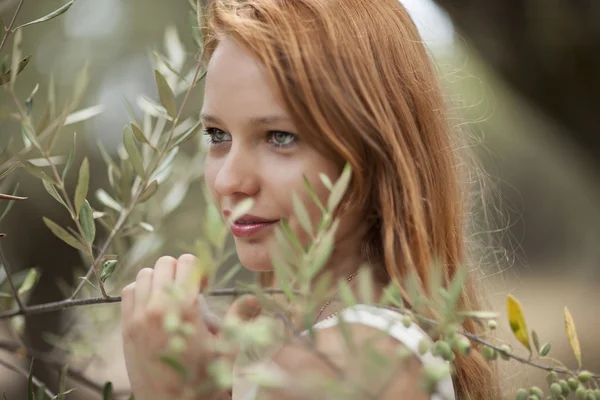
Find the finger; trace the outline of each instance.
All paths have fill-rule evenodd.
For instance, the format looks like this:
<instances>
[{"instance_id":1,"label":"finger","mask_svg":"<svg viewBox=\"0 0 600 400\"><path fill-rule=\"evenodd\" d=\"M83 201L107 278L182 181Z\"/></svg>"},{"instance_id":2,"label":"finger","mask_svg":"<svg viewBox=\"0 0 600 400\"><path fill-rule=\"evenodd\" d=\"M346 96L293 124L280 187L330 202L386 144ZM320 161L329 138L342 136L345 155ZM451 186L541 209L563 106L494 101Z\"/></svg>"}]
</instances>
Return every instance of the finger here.
<instances>
[{"instance_id":1,"label":"finger","mask_svg":"<svg viewBox=\"0 0 600 400\"><path fill-rule=\"evenodd\" d=\"M195 270L196 268L196 257L190 254L183 254L177 260L177 264L175 276L175 283L183 289L184 295L184 305L190 306L198 301L198 295L200 291L200 283L196 278Z\"/></svg>"},{"instance_id":2,"label":"finger","mask_svg":"<svg viewBox=\"0 0 600 400\"><path fill-rule=\"evenodd\" d=\"M250 294L246 294L235 300L229 309L226 314L226 318L234 317L239 319L243 321L249 321L257 317L261 313L262 309L261 305L255 295Z\"/></svg>"},{"instance_id":3,"label":"finger","mask_svg":"<svg viewBox=\"0 0 600 400\"><path fill-rule=\"evenodd\" d=\"M131 320L133 316L134 307L135 303L135 282L133 282L123 288L121 292L121 318L123 322Z\"/></svg>"},{"instance_id":4,"label":"finger","mask_svg":"<svg viewBox=\"0 0 600 400\"><path fill-rule=\"evenodd\" d=\"M203 294L199 294L198 297L199 307L200 313L210 333L214 335L218 334L221 328L222 324L220 318L210 310L210 308Z\"/></svg>"},{"instance_id":5,"label":"finger","mask_svg":"<svg viewBox=\"0 0 600 400\"><path fill-rule=\"evenodd\" d=\"M150 268L142 268L138 273L136 278L135 287L135 299L134 314L134 318L138 318L143 316L146 310L148 301L150 297L154 270Z\"/></svg>"},{"instance_id":6,"label":"finger","mask_svg":"<svg viewBox=\"0 0 600 400\"><path fill-rule=\"evenodd\" d=\"M155 265L154 270L151 293L148 307L153 308L164 308L167 301L167 295L166 290L168 286L174 283L175 272L177 261L175 258L168 256L160 257Z\"/></svg>"}]
</instances>

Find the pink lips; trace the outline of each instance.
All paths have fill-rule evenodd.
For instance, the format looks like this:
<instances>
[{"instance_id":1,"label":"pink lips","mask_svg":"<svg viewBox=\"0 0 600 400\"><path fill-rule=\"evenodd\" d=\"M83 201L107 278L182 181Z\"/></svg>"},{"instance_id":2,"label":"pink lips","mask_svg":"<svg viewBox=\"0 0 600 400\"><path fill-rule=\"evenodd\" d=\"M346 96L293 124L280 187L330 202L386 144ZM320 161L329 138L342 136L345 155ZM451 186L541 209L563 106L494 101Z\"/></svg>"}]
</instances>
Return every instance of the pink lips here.
<instances>
[{"instance_id":1,"label":"pink lips","mask_svg":"<svg viewBox=\"0 0 600 400\"><path fill-rule=\"evenodd\" d=\"M239 237L247 237L252 235L278 222L280 220L271 220L247 214L234 221L230 226L230 228L234 236ZM225 213L226 216L230 214L227 210Z\"/></svg>"}]
</instances>

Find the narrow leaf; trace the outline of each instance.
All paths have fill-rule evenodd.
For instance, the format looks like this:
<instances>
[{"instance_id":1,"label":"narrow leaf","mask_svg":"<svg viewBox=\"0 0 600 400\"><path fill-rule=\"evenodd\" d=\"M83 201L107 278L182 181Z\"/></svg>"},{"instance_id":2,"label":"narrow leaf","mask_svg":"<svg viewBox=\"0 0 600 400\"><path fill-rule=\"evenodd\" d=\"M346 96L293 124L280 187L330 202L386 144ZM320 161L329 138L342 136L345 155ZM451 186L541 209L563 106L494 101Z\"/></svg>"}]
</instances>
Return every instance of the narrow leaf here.
<instances>
[{"instance_id":1,"label":"narrow leaf","mask_svg":"<svg viewBox=\"0 0 600 400\"><path fill-rule=\"evenodd\" d=\"M40 18L26 23L19 26L13 29L15 30L34 24L35 24L47 21L56 17L64 13L71 7L75 0L71 0L66 4L62 6L56 10Z\"/></svg>"},{"instance_id":2,"label":"narrow leaf","mask_svg":"<svg viewBox=\"0 0 600 400\"><path fill-rule=\"evenodd\" d=\"M96 193L96 197L102 204L119 212L123 210L122 206L115 200L105 191L102 189L98 189Z\"/></svg>"},{"instance_id":3,"label":"narrow leaf","mask_svg":"<svg viewBox=\"0 0 600 400\"><path fill-rule=\"evenodd\" d=\"M76 146L76 134L74 131L73 136L73 142L64 168L62 174L62 179L63 181L67 178L66 177L74 159L75 152Z\"/></svg>"},{"instance_id":4,"label":"narrow leaf","mask_svg":"<svg viewBox=\"0 0 600 400\"><path fill-rule=\"evenodd\" d=\"M582 365L582 361L580 344L576 330L575 324L571 314L566 306L564 309L564 313L565 327L569 342L569 343L576 358L580 369Z\"/></svg>"},{"instance_id":5,"label":"narrow leaf","mask_svg":"<svg viewBox=\"0 0 600 400\"><path fill-rule=\"evenodd\" d=\"M42 383L39 387L36 396L36 400L45 400L46 398L46 394L45 392L46 388L45 384Z\"/></svg>"},{"instance_id":6,"label":"narrow leaf","mask_svg":"<svg viewBox=\"0 0 600 400\"><path fill-rule=\"evenodd\" d=\"M79 172L78 181L75 192L75 211L77 216L79 216L79 212L87 196L89 187L89 181L90 177L89 172L89 162L87 156L83 161L80 168Z\"/></svg>"},{"instance_id":7,"label":"narrow leaf","mask_svg":"<svg viewBox=\"0 0 600 400\"><path fill-rule=\"evenodd\" d=\"M37 281L38 274L36 269L35 268L31 268L28 272L22 284L18 290L18 294L21 295L31 290L34 286Z\"/></svg>"},{"instance_id":8,"label":"narrow leaf","mask_svg":"<svg viewBox=\"0 0 600 400\"><path fill-rule=\"evenodd\" d=\"M247 198L239 203L234 209L229 217L229 222L233 222L238 219L242 216L250 211L254 204L254 200L251 198Z\"/></svg>"},{"instance_id":9,"label":"narrow leaf","mask_svg":"<svg viewBox=\"0 0 600 400\"><path fill-rule=\"evenodd\" d=\"M138 203L142 203L150 199L157 191L159 185L157 180L154 180L147 186L141 194L138 200Z\"/></svg>"},{"instance_id":10,"label":"narrow leaf","mask_svg":"<svg viewBox=\"0 0 600 400\"><path fill-rule=\"evenodd\" d=\"M93 106L87 108L76 111L68 115L65 120L63 126L65 126L73 124L87 120L96 116L100 114L104 111L104 105L101 104Z\"/></svg>"},{"instance_id":11,"label":"narrow leaf","mask_svg":"<svg viewBox=\"0 0 600 400\"><path fill-rule=\"evenodd\" d=\"M337 229L339 221L335 221L331 228L324 234L320 242L316 243L314 248L312 250L313 256L308 271L308 278L311 279L323 268L331 255L333 251L335 238L335 233Z\"/></svg>"},{"instance_id":12,"label":"narrow leaf","mask_svg":"<svg viewBox=\"0 0 600 400\"><path fill-rule=\"evenodd\" d=\"M100 279L103 283L112 275L118 262L118 260L107 260L103 265L101 270Z\"/></svg>"},{"instance_id":13,"label":"narrow leaf","mask_svg":"<svg viewBox=\"0 0 600 400\"><path fill-rule=\"evenodd\" d=\"M132 132L129 127L125 127L123 134L123 143L126 150L129 156L129 159L133 167L136 172L140 177L144 177L145 173L141 154L135 142L134 136Z\"/></svg>"},{"instance_id":14,"label":"narrow leaf","mask_svg":"<svg viewBox=\"0 0 600 400\"><path fill-rule=\"evenodd\" d=\"M93 213L93 211L90 205L86 199L80 211L79 220L86 239L89 244L91 244L94 242L96 231Z\"/></svg>"},{"instance_id":15,"label":"narrow leaf","mask_svg":"<svg viewBox=\"0 0 600 400\"><path fill-rule=\"evenodd\" d=\"M170 356L166 355L163 355L159 357L160 361L164 363L172 369L185 380L187 379L188 373L187 369L176 359Z\"/></svg>"},{"instance_id":16,"label":"narrow leaf","mask_svg":"<svg viewBox=\"0 0 600 400\"><path fill-rule=\"evenodd\" d=\"M20 160L21 164L25 169L27 172L36 177L50 182L56 185L58 184L58 182L43 172L41 168L37 167L25 160Z\"/></svg>"},{"instance_id":17,"label":"narrow leaf","mask_svg":"<svg viewBox=\"0 0 600 400\"><path fill-rule=\"evenodd\" d=\"M331 191L333 189L333 185L329 177L326 175L322 173L320 173L319 176L322 182L327 189Z\"/></svg>"},{"instance_id":18,"label":"narrow leaf","mask_svg":"<svg viewBox=\"0 0 600 400\"><path fill-rule=\"evenodd\" d=\"M331 193L329 197L327 206L329 211L333 211L337 207L339 203L342 199L347 189L350 182L351 176L351 169L350 164L346 164L342 173L340 177L336 182L333 187Z\"/></svg>"},{"instance_id":19,"label":"narrow leaf","mask_svg":"<svg viewBox=\"0 0 600 400\"><path fill-rule=\"evenodd\" d=\"M43 179L42 183L45 189L55 200L61 204L66 208L67 208L66 204L65 203L56 190L53 184Z\"/></svg>"},{"instance_id":20,"label":"narrow leaf","mask_svg":"<svg viewBox=\"0 0 600 400\"><path fill-rule=\"evenodd\" d=\"M178 137L176 138L174 142L171 146L171 148L177 147L178 146L190 139L192 139L200 130L201 125L202 127L202 122L198 120L193 126L188 129Z\"/></svg>"},{"instance_id":21,"label":"narrow leaf","mask_svg":"<svg viewBox=\"0 0 600 400\"><path fill-rule=\"evenodd\" d=\"M103 388L103 400L111 400L113 391L112 384L111 382L106 382Z\"/></svg>"},{"instance_id":22,"label":"narrow leaf","mask_svg":"<svg viewBox=\"0 0 600 400\"><path fill-rule=\"evenodd\" d=\"M531 336L534 347L538 353L539 354L541 348L540 345L539 338L536 331L534 330L531 331Z\"/></svg>"},{"instance_id":23,"label":"narrow leaf","mask_svg":"<svg viewBox=\"0 0 600 400\"><path fill-rule=\"evenodd\" d=\"M18 63L17 72L16 76L17 75L22 72L25 67L26 67L32 56L30 55L23 59ZM0 86L5 84L11 81L12 71L8 70L5 74L0 76Z\"/></svg>"},{"instance_id":24,"label":"narrow leaf","mask_svg":"<svg viewBox=\"0 0 600 400\"><path fill-rule=\"evenodd\" d=\"M150 144L150 143L144 134L140 127L138 127L135 123L131 123L131 129L135 137L139 142L143 143Z\"/></svg>"},{"instance_id":25,"label":"narrow leaf","mask_svg":"<svg viewBox=\"0 0 600 400\"><path fill-rule=\"evenodd\" d=\"M305 175L304 177L304 182L305 188L308 193L317 206L318 206L323 213L326 212L326 208L318 197L314 189Z\"/></svg>"},{"instance_id":26,"label":"narrow leaf","mask_svg":"<svg viewBox=\"0 0 600 400\"><path fill-rule=\"evenodd\" d=\"M174 94L163 75L157 70L155 70L155 77L159 93L160 102L166 110L169 116L174 119L176 116L177 109L176 108L176 103Z\"/></svg>"},{"instance_id":27,"label":"narrow leaf","mask_svg":"<svg viewBox=\"0 0 600 400\"><path fill-rule=\"evenodd\" d=\"M507 312L510 326L513 333L519 342L522 344L531 352L531 347L527 328L525 319L520 302L510 294L507 297Z\"/></svg>"},{"instance_id":28,"label":"narrow leaf","mask_svg":"<svg viewBox=\"0 0 600 400\"><path fill-rule=\"evenodd\" d=\"M292 203L295 214L304 230L312 237L313 233L312 232L312 226L311 222L310 217L307 210L302 202L295 192L292 195Z\"/></svg>"},{"instance_id":29,"label":"narrow leaf","mask_svg":"<svg viewBox=\"0 0 600 400\"><path fill-rule=\"evenodd\" d=\"M52 232L56 236L62 240L66 243L75 248L84 252L86 251L85 247L78 240L65 230L51 220L43 216L43 220L46 225Z\"/></svg>"}]
</instances>

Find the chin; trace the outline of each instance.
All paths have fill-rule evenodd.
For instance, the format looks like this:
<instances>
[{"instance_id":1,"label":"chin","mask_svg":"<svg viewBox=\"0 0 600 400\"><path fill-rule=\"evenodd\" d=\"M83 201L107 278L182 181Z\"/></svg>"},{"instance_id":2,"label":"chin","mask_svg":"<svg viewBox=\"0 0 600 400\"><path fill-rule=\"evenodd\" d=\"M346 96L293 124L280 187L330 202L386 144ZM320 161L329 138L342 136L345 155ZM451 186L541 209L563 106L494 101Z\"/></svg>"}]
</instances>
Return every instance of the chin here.
<instances>
[{"instance_id":1,"label":"chin","mask_svg":"<svg viewBox=\"0 0 600 400\"><path fill-rule=\"evenodd\" d=\"M241 264L248 270L256 272L267 272L273 270L269 254L265 246L249 244L250 243L238 243L236 240L236 248L238 257Z\"/></svg>"}]
</instances>

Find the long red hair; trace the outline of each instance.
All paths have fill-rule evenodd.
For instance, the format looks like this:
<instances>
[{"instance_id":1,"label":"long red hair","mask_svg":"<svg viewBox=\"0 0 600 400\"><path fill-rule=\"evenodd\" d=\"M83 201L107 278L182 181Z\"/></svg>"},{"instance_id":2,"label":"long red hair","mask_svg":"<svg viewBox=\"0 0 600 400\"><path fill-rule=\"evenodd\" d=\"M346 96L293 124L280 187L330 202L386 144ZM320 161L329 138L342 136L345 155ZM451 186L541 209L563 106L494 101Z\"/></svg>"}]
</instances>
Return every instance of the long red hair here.
<instances>
[{"instance_id":1,"label":"long red hair","mask_svg":"<svg viewBox=\"0 0 600 400\"><path fill-rule=\"evenodd\" d=\"M371 227L364 246L364 255L384 279L402 282L409 272L417 275L424 287L428 287L433 265L443 266L444 282L449 283L459 267L467 265L465 218L471 189L460 184L470 180L462 176L464 161L457 153L459 140L450 125L439 81L428 53L410 16L398 0L211 0L206 24L204 56L209 59L221 36L228 35L255 56L266 68L303 138L324 153L352 165L353 177L346 201L362 208ZM459 399L492 399L497 397L497 377L477 351L468 357L459 357L456 361L455 388ZM479 305L474 279L469 277L460 296L462 307L477 309ZM480 333L473 321L465 321L464 329L473 333Z\"/></svg>"}]
</instances>

